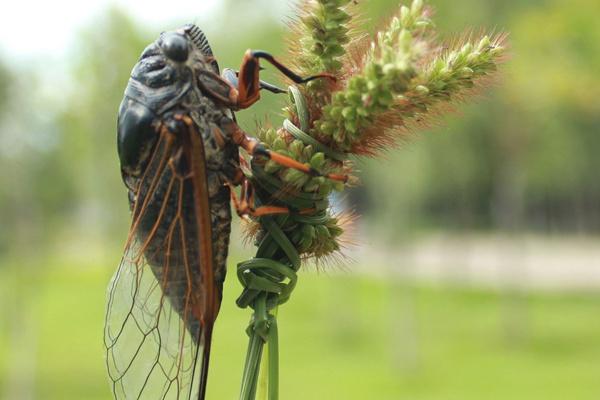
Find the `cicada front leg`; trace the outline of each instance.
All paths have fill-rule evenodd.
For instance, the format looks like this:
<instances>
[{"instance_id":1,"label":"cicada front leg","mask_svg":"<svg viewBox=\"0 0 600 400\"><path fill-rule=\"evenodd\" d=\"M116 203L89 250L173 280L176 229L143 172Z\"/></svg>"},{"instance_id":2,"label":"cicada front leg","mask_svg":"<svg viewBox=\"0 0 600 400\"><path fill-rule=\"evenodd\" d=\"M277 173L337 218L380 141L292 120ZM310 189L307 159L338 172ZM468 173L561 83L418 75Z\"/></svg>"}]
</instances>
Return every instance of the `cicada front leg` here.
<instances>
[{"instance_id":1,"label":"cicada front leg","mask_svg":"<svg viewBox=\"0 0 600 400\"><path fill-rule=\"evenodd\" d=\"M295 73L276 59L275 57L265 51L257 50L247 50L244 56L237 78L238 82L237 87L238 95L237 99L237 104L240 109L247 108L256 102L260 97L260 89L262 88L275 90L279 89L272 85L263 83L262 87L259 77L261 68L259 63L259 59L263 59L271 64L287 77L297 84L306 83L312 80L322 78L327 78L335 81L335 77L326 73L311 76L304 78Z\"/></svg>"},{"instance_id":2,"label":"cicada front leg","mask_svg":"<svg viewBox=\"0 0 600 400\"><path fill-rule=\"evenodd\" d=\"M334 76L324 73L303 78L278 61L269 53L261 51L248 50L243 59L239 72L226 69L221 76L209 70L198 71L197 81L201 88L212 97L224 105L234 110L238 110L248 108L260 99L260 90L263 89L271 91L275 93L285 93L285 90L263 81L259 77L261 68L258 61L262 58L269 62L287 77L297 84L305 83L315 79L326 78L336 81Z\"/></svg>"},{"instance_id":3,"label":"cicada front leg","mask_svg":"<svg viewBox=\"0 0 600 400\"><path fill-rule=\"evenodd\" d=\"M237 88L239 87L239 72L229 68L225 68L220 76L224 79L234 87ZM283 89L263 80L259 80L259 89L268 91L276 94L280 94L287 93L287 90Z\"/></svg>"}]
</instances>

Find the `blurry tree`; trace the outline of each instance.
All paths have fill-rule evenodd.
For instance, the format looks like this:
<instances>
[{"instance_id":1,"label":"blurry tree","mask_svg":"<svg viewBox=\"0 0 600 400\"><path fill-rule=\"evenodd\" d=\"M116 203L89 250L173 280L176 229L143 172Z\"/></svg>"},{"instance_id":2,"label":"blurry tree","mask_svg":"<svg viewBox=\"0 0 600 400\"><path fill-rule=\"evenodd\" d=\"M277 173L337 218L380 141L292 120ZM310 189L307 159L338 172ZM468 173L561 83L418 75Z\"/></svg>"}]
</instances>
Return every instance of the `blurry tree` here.
<instances>
[{"instance_id":1,"label":"blurry tree","mask_svg":"<svg viewBox=\"0 0 600 400\"><path fill-rule=\"evenodd\" d=\"M474 229L525 229L599 232L600 228L600 182L597 178L600 162L596 154L600 146L600 106L597 100L600 89L600 29L593 19L600 11L600 3L593 0L579 0L567 3L553 0L509 1L487 1L466 0L459 2L435 2L444 29L459 29L467 14L472 25L495 25L509 32L514 58L507 64L503 80L481 104L460 107L465 116L451 120L444 130L434 129L399 152L391 152L387 172L379 163L365 164L365 187L355 194L362 206L389 235L403 230L384 221L403 221L407 230L413 231L418 227ZM372 9L378 12L392 6L385 2L373 2Z\"/></svg>"},{"instance_id":2,"label":"blurry tree","mask_svg":"<svg viewBox=\"0 0 600 400\"><path fill-rule=\"evenodd\" d=\"M112 238L107 233L115 231L115 225L127 225L127 209L117 166L115 130L115 116L131 68L147 41L133 22L119 10L112 8L76 39L77 46L68 65L72 70L67 72L70 81L47 82L55 77L39 64L33 63L19 67L19 74L8 78L0 70L0 82L11 81L10 87L2 86L2 99L9 99L6 104L0 103L7 112L0 122L0 167L5 172L0 175L0 215L3 227L0 236L0 245L21 257L43 254L44 247L65 244L65 234L78 240L98 234L103 238ZM115 207L115 199L119 194L124 207ZM51 87L50 93L43 93L42 87Z\"/></svg>"},{"instance_id":3,"label":"blurry tree","mask_svg":"<svg viewBox=\"0 0 600 400\"><path fill-rule=\"evenodd\" d=\"M10 76L8 69L1 57L0 60L0 118L1 118L5 110L6 105L8 101Z\"/></svg>"},{"instance_id":4,"label":"blurry tree","mask_svg":"<svg viewBox=\"0 0 600 400\"><path fill-rule=\"evenodd\" d=\"M72 60L72 90L67 94L65 111L58 117L57 124L63 136L63 143L58 150L63 163L68 164L70 177L75 183L78 198L74 202L72 223L80 225L78 231L97 234L110 239L110 233L127 231L128 218L125 193L121 181L116 150L116 115L131 70L145 46L149 43L151 35L144 32L120 9L114 7L109 9L82 32L77 38ZM122 237L116 237L117 242L122 242Z\"/></svg>"},{"instance_id":5,"label":"blurry tree","mask_svg":"<svg viewBox=\"0 0 600 400\"><path fill-rule=\"evenodd\" d=\"M513 30L520 40L515 42L515 53L523 56L515 58L511 76L512 85L507 88L507 100L514 105L515 112L521 117L521 126L528 131L529 142L525 168L527 172L527 210L532 217L531 222L545 229L600 230L600 182L597 177L600 170L600 160L597 153L600 148L600 104L597 99L600 95L600 29L595 18L600 12L600 3L596 1L578 0L571 2L552 2L549 7L532 9L516 17Z\"/></svg>"},{"instance_id":6,"label":"blurry tree","mask_svg":"<svg viewBox=\"0 0 600 400\"><path fill-rule=\"evenodd\" d=\"M60 223L60 210L64 209L64 200L71 192L70 182L65 179L65 171L60 168L60 162L55 151L59 135L52 123L48 105L43 100L43 95L36 89L42 86L40 76L28 65L19 65L17 69L4 73L5 80L8 84L2 86L3 110L0 116L0 168L3 172L0 176L0 218L2 225L0 232L0 248L10 254L28 258L39 254L45 246L46 239L54 235L54 230Z\"/></svg>"},{"instance_id":7,"label":"blurry tree","mask_svg":"<svg viewBox=\"0 0 600 400\"><path fill-rule=\"evenodd\" d=\"M0 127L2 127L5 113L6 113L9 100L10 91L9 84L11 80L10 74L3 60L0 58ZM0 175L0 217L5 217L2 210L6 210L8 206L8 200L2 187L6 187L6 182L2 175ZM6 252L8 239L7 240L8 233L5 228L0 231L0 254L4 254ZM0 152L0 168L5 168L5 163ZM0 129L0 140L4 136L3 131ZM2 218L3 223L6 219Z\"/></svg>"}]
</instances>

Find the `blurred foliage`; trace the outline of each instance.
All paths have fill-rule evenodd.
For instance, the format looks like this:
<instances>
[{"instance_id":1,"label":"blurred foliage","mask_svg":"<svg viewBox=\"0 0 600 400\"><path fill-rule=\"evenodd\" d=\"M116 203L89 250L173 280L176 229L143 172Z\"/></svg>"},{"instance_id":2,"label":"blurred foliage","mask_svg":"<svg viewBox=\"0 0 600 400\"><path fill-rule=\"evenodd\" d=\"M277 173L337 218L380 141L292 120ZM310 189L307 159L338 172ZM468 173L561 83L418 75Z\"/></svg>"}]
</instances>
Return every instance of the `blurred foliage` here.
<instances>
[{"instance_id":1,"label":"blurred foliage","mask_svg":"<svg viewBox=\"0 0 600 400\"><path fill-rule=\"evenodd\" d=\"M71 61L71 69L69 75L72 79L72 89L68 94L67 106L56 118L63 138L62 145L56 150L62 154L58 157L67 164L65 179L74 184L74 194L66 200L72 203L71 213L77 213L71 221L82 234L91 227L100 238L110 238L111 232L127 231L128 207L117 207L121 202L114 203L116 195L122 186L119 168L110 168L118 165L118 158L114 149L116 145L116 113L129 77L129 72L137 60L141 51L153 36L141 30L131 18L116 8L111 8L100 18L96 19L94 26L87 27L78 37Z\"/></svg>"},{"instance_id":2,"label":"blurred foliage","mask_svg":"<svg viewBox=\"0 0 600 400\"><path fill-rule=\"evenodd\" d=\"M573 3L557 1L465 1L458 2L435 2L445 31L465 25L464 16L469 15L469 25L494 26L509 32L513 58L507 63L503 77L480 104L460 108L465 115L448 121L449 127L423 133L419 144L406 145L403 151L390 152L389 163L371 162L364 165L365 188L355 194L362 209L374 218L373 223L392 236L421 227L439 228L532 230L540 232L597 232L600 228L600 181L596 180L599 160L596 154L600 146L600 106L597 100L600 83L598 63L600 29L593 21L600 6L598 2L582 0ZM384 221L405 221L404 232ZM382 202L382 190L387 194Z\"/></svg>"},{"instance_id":3,"label":"blurred foliage","mask_svg":"<svg viewBox=\"0 0 600 400\"><path fill-rule=\"evenodd\" d=\"M10 88L9 86L11 77L7 67L4 60L0 57L0 113L4 112L6 108L6 105L9 100ZM2 114L0 114L1 118Z\"/></svg>"},{"instance_id":4,"label":"blurred foliage","mask_svg":"<svg viewBox=\"0 0 600 400\"><path fill-rule=\"evenodd\" d=\"M94 19L76 38L76 44L65 60L67 72L52 74L54 64L41 58L22 62L0 57L0 303L0 397L13 377L35 377L35 389L25 380L19 387L33 389L44 399L108 398L102 359L101 331L104 289L127 232L129 218L125 191L120 181L115 142L115 116L130 70L144 47L162 31L195 19L188 15L168 26L145 28L115 7ZM429 130L399 151L390 151L387 160L359 163L364 186L353 191L349 201L363 213L362 220L394 242L405 234L423 229L515 229L545 232L600 232L600 134L600 26L596 21L600 8L598 0L462 0L454 2L435 0L441 32L459 31L466 26L495 26L510 33L513 57L505 68L504 77L478 105L461 106L461 118L449 118L445 128ZM307 276L282 318L284 326L282 364L283 389L291 398L312 393L314 398L397 398L400 392L412 399L527 399L598 398L598 300L595 296L559 296L537 295L527 299L529 338L517 348L503 347L499 317L501 303L496 294L424 289L407 298L416 308L380 296L404 292L394 287L386 294L384 284L358 279L325 283ZM210 18L204 27L221 66L237 67L246 48L262 48L281 55L283 26L273 17L284 2L228 0L221 13ZM233 315L233 301L226 301L217 326L216 352L214 398L230 398L237 388L244 345L239 335L247 321L243 311ZM255 120L269 115L279 127L281 100L267 93L253 109L238 114L243 127L252 132ZM368 0L367 14L377 18L388 14L395 1ZM373 336L385 337L386 324L404 324L389 340L373 341ZM267 69L264 77L278 84L276 75ZM46 257L49 247L59 260Z\"/></svg>"}]
</instances>

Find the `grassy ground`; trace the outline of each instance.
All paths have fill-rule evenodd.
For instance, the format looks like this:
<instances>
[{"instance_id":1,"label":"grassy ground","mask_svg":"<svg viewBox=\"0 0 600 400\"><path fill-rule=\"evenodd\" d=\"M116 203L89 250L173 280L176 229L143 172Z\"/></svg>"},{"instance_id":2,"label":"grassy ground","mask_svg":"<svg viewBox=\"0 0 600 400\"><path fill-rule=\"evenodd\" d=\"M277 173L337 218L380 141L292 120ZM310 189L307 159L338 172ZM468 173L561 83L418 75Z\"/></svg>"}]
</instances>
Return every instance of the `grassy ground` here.
<instances>
[{"instance_id":1,"label":"grassy ground","mask_svg":"<svg viewBox=\"0 0 600 400\"><path fill-rule=\"evenodd\" d=\"M600 296L587 294L507 294L438 287L414 287L404 284L349 276L303 274L291 301L280 311L282 398L287 399L528 399L598 399L600 394ZM105 287L110 274L109 268L46 268L41 274L5 267L0 269L0 398L81 399L110 399L104 371L102 333ZM246 343L244 331L250 313L236 308L233 301L239 290L235 279L229 279L223 308L216 327L213 360L208 399L236 399Z\"/></svg>"}]
</instances>

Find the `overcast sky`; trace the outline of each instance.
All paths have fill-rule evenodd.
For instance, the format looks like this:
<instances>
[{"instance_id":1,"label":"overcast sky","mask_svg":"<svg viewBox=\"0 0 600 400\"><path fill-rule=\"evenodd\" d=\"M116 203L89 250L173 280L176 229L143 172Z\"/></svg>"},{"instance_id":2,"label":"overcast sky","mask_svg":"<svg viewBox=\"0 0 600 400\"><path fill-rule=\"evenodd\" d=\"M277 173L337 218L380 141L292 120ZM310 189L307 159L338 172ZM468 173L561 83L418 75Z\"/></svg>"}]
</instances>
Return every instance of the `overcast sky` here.
<instances>
[{"instance_id":1,"label":"overcast sky","mask_svg":"<svg viewBox=\"0 0 600 400\"><path fill-rule=\"evenodd\" d=\"M103 9L107 8L111 4L115 4L136 16L137 20L150 25L159 26L174 20L180 20L185 17L194 22L200 22L207 19L207 16L215 13L221 0L130 0L124 1L100 0L16 0L5 3L0 14L0 52L10 57L22 58L33 55L61 53L67 49L71 42L76 31L87 23Z\"/></svg>"}]
</instances>

